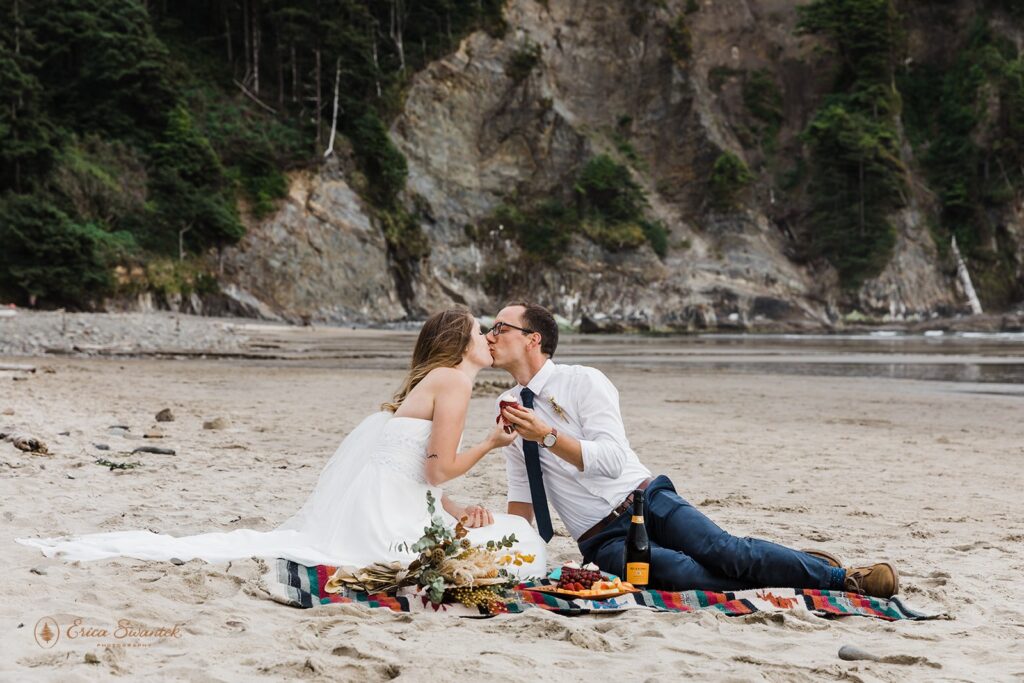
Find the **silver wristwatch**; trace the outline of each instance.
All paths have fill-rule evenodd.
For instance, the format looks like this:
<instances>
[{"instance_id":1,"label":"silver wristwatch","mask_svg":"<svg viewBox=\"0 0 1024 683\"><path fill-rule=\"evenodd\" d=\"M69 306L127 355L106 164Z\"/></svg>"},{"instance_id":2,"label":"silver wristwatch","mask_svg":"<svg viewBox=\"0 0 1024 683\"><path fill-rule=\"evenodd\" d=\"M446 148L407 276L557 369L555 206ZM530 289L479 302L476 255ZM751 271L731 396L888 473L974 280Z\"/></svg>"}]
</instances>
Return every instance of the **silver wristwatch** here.
<instances>
[{"instance_id":1,"label":"silver wristwatch","mask_svg":"<svg viewBox=\"0 0 1024 683\"><path fill-rule=\"evenodd\" d=\"M544 437L542 441L544 447L549 449L553 447L556 442L558 437L558 433L556 428L552 428L551 432Z\"/></svg>"}]
</instances>

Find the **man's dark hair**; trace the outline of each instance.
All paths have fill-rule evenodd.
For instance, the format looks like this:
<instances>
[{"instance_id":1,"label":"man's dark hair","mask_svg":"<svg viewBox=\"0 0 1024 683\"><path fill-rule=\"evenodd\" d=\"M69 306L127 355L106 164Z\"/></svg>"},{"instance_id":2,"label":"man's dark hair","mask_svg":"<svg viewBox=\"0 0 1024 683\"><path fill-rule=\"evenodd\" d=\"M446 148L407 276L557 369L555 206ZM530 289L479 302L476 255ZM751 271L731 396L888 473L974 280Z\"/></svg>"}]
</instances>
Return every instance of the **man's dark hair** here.
<instances>
[{"instance_id":1,"label":"man's dark hair","mask_svg":"<svg viewBox=\"0 0 1024 683\"><path fill-rule=\"evenodd\" d=\"M558 345L559 328L552 313L544 307L535 303L524 301L514 301L506 304L506 306L521 306L525 308L523 315L524 326L540 334L542 338L541 345L541 352L552 358Z\"/></svg>"}]
</instances>

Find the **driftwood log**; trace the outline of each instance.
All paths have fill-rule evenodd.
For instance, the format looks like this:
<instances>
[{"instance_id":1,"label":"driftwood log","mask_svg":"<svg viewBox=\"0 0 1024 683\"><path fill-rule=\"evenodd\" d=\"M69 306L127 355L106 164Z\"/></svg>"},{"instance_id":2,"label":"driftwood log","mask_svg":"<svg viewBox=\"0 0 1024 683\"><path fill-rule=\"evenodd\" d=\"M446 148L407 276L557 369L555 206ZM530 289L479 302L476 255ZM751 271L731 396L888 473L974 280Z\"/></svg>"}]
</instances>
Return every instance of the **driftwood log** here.
<instances>
[{"instance_id":1,"label":"driftwood log","mask_svg":"<svg viewBox=\"0 0 1024 683\"><path fill-rule=\"evenodd\" d=\"M0 371L8 371L21 372L36 373L36 367L31 365L21 364L0 364Z\"/></svg>"},{"instance_id":2,"label":"driftwood log","mask_svg":"<svg viewBox=\"0 0 1024 683\"><path fill-rule=\"evenodd\" d=\"M30 435L22 434L0 434L0 439L9 441L18 449L27 452L45 455L50 454L47 445L41 440Z\"/></svg>"},{"instance_id":3,"label":"driftwood log","mask_svg":"<svg viewBox=\"0 0 1024 683\"><path fill-rule=\"evenodd\" d=\"M172 449L147 446L139 447L132 450L130 454L143 453L148 453L164 455L176 455L176 451Z\"/></svg>"}]
</instances>

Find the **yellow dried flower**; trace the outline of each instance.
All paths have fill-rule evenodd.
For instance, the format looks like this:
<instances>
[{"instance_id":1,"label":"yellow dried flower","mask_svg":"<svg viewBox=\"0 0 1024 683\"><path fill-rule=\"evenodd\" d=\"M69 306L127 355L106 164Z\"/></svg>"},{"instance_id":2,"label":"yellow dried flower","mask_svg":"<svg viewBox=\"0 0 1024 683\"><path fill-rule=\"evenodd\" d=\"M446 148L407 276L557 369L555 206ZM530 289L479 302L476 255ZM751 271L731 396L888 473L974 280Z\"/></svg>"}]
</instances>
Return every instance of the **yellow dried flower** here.
<instances>
[{"instance_id":1,"label":"yellow dried flower","mask_svg":"<svg viewBox=\"0 0 1024 683\"><path fill-rule=\"evenodd\" d=\"M548 400L554 412L564 421L569 421L564 410L556 401L554 396L549 394L548 396Z\"/></svg>"}]
</instances>

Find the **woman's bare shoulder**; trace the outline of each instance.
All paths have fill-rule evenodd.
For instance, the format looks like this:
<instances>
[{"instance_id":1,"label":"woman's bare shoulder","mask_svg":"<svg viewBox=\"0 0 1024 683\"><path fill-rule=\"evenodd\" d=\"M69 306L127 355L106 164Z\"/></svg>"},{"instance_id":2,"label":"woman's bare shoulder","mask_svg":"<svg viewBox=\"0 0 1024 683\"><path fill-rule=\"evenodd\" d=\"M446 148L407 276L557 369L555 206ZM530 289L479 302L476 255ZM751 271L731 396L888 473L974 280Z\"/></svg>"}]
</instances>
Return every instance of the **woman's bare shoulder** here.
<instances>
[{"instance_id":1,"label":"woman's bare shoulder","mask_svg":"<svg viewBox=\"0 0 1024 683\"><path fill-rule=\"evenodd\" d=\"M424 379L422 383L428 383L435 394L446 393L450 392L457 393L471 393L472 389L472 380L463 372L455 368L442 367L431 370Z\"/></svg>"}]
</instances>

